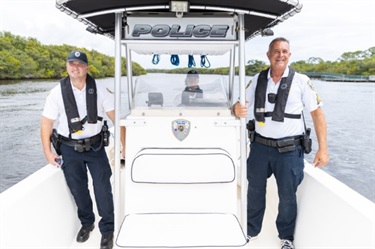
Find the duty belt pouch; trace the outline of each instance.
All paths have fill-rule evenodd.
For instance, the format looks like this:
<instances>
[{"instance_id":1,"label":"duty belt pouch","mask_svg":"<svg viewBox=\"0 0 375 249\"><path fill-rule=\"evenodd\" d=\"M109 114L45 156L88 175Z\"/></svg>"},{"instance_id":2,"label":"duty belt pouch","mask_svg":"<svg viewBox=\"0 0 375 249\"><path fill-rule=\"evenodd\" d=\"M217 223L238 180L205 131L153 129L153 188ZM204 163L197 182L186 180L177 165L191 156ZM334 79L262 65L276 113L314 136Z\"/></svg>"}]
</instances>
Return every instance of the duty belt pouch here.
<instances>
[{"instance_id":1,"label":"duty belt pouch","mask_svg":"<svg viewBox=\"0 0 375 249\"><path fill-rule=\"evenodd\" d=\"M301 139L302 140L301 143L304 150L305 155L306 154L309 154L312 150L312 140L310 138L311 129L309 127L306 131L306 132Z\"/></svg>"},{"instance_id":2,"label":"duty belt pouch","mask_svg":"<svg viewBox=\"0 0 375 249\"><path fill-rule=\"evenodd\" d=\"M78 140L74 145L74 150L78 152L82 152L84 151L84 147L83 140Z\"/></svg>"},{"instance_id":3,"label":"duty belt pouch","mask_svg":"<svg viewBox=\"0 0 375 249\"><path fill-rule=\"evenodd\" d=\"M84 138L85 146L85 150L88 151L90 150L91 146L90 138L86 138L85 140Z\"/></svg>"},{"instance_id":4,"label":"duty belt pouch","mask_svg":"<svg viewBox=\"0 0 375 249\"><path fill-rule=\"evenodd\" d=\"M61 139L56 129L53 129L53 131L51 135L50 140L55 150L58 155L61 155L60 147L61 145Z\"/></svg>"},{"instance_id":5,"label":"duty belt pouch","mask_svg":"<svg viewBox=\"0 0 375 249\"><path fill-rule=\"evenodd\" d=\"M85 138L87 139L83 139L77 140L75 144L74 145L74 150L78 152L80 152L89 151L91 148L90 138Z\"/></svg>"},{"instance_id":6,"label":"duty belt pouch","mask_svg":"<svg viewBox=\"0 0 375 249\"><path fill-rule=\"evenodd\" d=\"M108 129L107 121L104 121L104 123L102 127L102 138L103 144L104 146L108 146L109 145L110 135L110 131Z\"/></svg>"},{"instance_id":7,"label":"duty belt pouch","mask_svg":"<svg viewBox=\"0 0 375 249\"><path fill-rule=\"evenodd\" d=\"M294 151L296 147L295 144L294 138L286 138L284 139L280 139L276 141L276 144L279 152L282 153L292 151Z\"/></svg>"},{"instance_id":8,"label":"duty belt pouch","mask_svg":"<svg viewBox=\"0 0 375 249\"><path fill-rule=\"evenodd\" d=\"M304 150L305 155L306 154L309 154L312 150L312 140L310 138L311 130L310 128L306 128L306 125L303 113L302 111L302 115L304 123L305 132L302 137L301 140L301 144Z\"/></svg>"}]
</instances>

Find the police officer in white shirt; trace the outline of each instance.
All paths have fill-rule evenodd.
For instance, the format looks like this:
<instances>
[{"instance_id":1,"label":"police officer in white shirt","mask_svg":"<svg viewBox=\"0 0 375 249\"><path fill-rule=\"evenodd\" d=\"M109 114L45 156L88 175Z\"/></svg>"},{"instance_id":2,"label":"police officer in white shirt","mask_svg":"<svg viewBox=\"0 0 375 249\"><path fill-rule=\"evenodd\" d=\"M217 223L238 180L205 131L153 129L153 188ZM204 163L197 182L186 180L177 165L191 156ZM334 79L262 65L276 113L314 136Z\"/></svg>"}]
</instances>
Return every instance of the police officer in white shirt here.
<instances>
[{"instance_id":1,"label":"police officer in white shirt","mask_svg":"<svg viewBox=\"0 0 375 249\"><path fill-rule=\"evenodd\" d=\"M199 86L199 75L197 71L195 70L189 70L187 73L185 81L186 86L184 90L181 95L181 104L185 105L189 105L191 100L192 99L199 98L203 98L203 91Z\"/></svg>"},{"instance_id":2,"label":"police officer in white shirt","mask_svg":"<svg viewBox=\"0 0 375 249\"><path fill-rule=\"evenodd\" d=\"M96 202L101 219L99 223L99 229L102 234L101 249L113 248L114 217L113 200L110 179L112 173L104 147L108 142L108 129L103 119L105 114L114 122L114 97L110 92L99 84L87 73L89 68L87 57L85 53L78 51L72 51L67 58L66 64L68 75L55 87L51 91L46 100L41 122L41 137L44 153L47 160L51 164L62 168L66 181L78 208L78 216L81 222L82 226L77 235L77 242L85 242L94 228L95 219L92 202L88 188L88 182L87 167L92 177ZM54 144L57 155L52 151L50 137ZM53 129L55 121L58 121L56 129Z\"/></svg>"},{"instance_id":3,"label":"police officer in white shirt","mask_svg":"<svg viewBox=\"0 0 375 249\"><path fill-rule=\"evenodd\" d=\"M304 124L303 110L311 114L315 129L319 147L312 165L319 167L325 166L329 160L326 137L326 123L319 96L314 90L308 77L298 73L288 66L289 58L291 54L288 40L282 37L274 39L270 44L267 54L271 67L254 76L251 83L246 92L247 105L242 105L238 101L233 107L233 111L236 117L246 118L248 111L248 104L252 105L255 119L249 122L251 138L251 151L247 162L248 194L248 226L247 230L249 241L260 233L266 204L265 199L267 178L274 174L277 183L279 196L279 211L276 222L282 249L289 249L293 248L294 233L297 211L296 191L303 178L304 160L304 152L308 153L311 148L306 136L308 132Z\"/></svg>"}]
</instances>

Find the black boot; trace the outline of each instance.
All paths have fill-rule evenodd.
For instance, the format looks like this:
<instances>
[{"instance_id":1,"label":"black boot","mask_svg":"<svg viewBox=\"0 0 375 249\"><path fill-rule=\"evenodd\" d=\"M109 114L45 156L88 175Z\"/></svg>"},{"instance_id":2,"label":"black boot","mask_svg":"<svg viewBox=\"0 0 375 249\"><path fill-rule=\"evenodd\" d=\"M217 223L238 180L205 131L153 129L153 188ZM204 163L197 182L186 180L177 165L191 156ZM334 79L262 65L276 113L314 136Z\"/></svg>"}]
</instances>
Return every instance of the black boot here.
<instances>
[{"instance_id":1,"label":"black boot","mask_svg":"<svg viewBox=\"0 0 375 249\"><path fill-rule=\"evenodd\" d=\"M113 233L106 235L102 235L100 247L100 249L112 249L113 247Z\"/></svg>"},{"instance_id":2,"label":"black boot","mask_svg":"<svg viewBox=\"0 0 375 249\"><path fill-rule=\"evenodd\" d=\"M94 224L90 225L92 226L84 227L82 225L82 227L79 231L77 235L76 241L81 243L87 241L89 237L90 233L94 228Z\"/></svg>"}]
</instances>

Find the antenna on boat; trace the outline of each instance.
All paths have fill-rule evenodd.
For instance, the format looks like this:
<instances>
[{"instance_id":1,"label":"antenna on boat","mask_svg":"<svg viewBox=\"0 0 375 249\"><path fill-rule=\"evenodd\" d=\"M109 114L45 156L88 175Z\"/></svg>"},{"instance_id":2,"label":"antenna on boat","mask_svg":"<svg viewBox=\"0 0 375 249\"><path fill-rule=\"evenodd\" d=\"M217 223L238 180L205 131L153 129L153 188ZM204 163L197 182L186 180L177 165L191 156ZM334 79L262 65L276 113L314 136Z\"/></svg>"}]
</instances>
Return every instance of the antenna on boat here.
<instances>
[{"instance_id":1,"label":"antenna on boat","mask_svg":"<svg viewBox=\"0 0 375 249\"><path fill-rule=\"evenodd\" d=\"M176 13L176 17L181 18L182 18L183 14L189 12L189 8L190 6L188 1L170 1L169 8L170 12L174 12Z\"/></svg>"}]
</instances>

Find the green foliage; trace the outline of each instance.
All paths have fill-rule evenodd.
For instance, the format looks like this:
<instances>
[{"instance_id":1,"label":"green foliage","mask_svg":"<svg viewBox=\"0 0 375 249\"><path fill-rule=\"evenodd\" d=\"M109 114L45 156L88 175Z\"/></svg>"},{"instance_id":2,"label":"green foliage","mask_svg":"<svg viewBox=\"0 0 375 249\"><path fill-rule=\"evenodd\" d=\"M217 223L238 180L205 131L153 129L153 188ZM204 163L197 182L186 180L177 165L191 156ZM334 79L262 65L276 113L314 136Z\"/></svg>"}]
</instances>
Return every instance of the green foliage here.
<instances>
[{"instance_id":1,"label":"green foliage","mask_svg":"<svg viewBox=\"0 0 375 249\"><path fill-rule=\"evenodd\" d=\"M251 60L247 62L248 64L245 68L246 75L254 75L267 68L268 67L265 62L257 60Z\"/></svg>"},{"instance_id":2,"label":"green foliage","mask_svg":"<svg viewBox=\"0 0 375 249\"><path fill-rule=\"evenodd\" d=\"M309 59L308 61L298 61L290 64L291 66L300 72L313 72L326 73L337 74L354 75L358 75L367 76L375 74L375 47L372 47L367 50L363 51L347 52L343 53L340 58L333 62L329 61L324 61L323 59L314 57Z\"/></svg>"},{"instance_id":3,"label":"green foliage","mask_svg":"<svg viewBox=\"0 0 375 249\"><path fill-rule=\"evenodd\" d=\"M20 36L13 35L9 32L0 32L0 79L58 79L67 76L65 61L70 51L75 50L81 50L87 54L90 65L90 73L94 78L113 77L115 72L114 65L114 58L100 53L94 50L89 50L68 45L43 45L34 38L24 38ZM312 57L305 61L299 61L291 63L291 66L299 72L344 74L349 75L360 75L364 76L375 75L375 46L363 51L345 52L335 61L326 61L317 57ZM181 68L169 70L148 69L147 71L134 61L132 64L133 75L141 75L150 72L179 73L185 74L191 68ZM249 60L245 68L246 75L253 75L269 67L265 62L256 60ZM229 67L221 68L202 68L198 69L200 74L212 74L229 75ZM126 59L122 58L122 75L126 75ZM238 73L238 67L234 70Z\"/></svg>"},{"instance_id":4,"label":"green foliage","mask_svg":"<svg viewBox=\"0 0 375 249\"><path fill-rule=\"evenodd\" d=\"M24 38L20 36L13 35L9 32L0 32L0 79L58 79L66 76L66 59L69 53L73 50L81 50L87 54L90 66L89 72L94 78L114 77L114 58L100 53L94 50L90 51L86 49L67 45L43 45L34 38ZM147 74L146 70L137 63L133 62L133 75ZM126 59L122 59L122 74L126 76L125 64L126 66Z\"/></svg>"}]
</instances>

